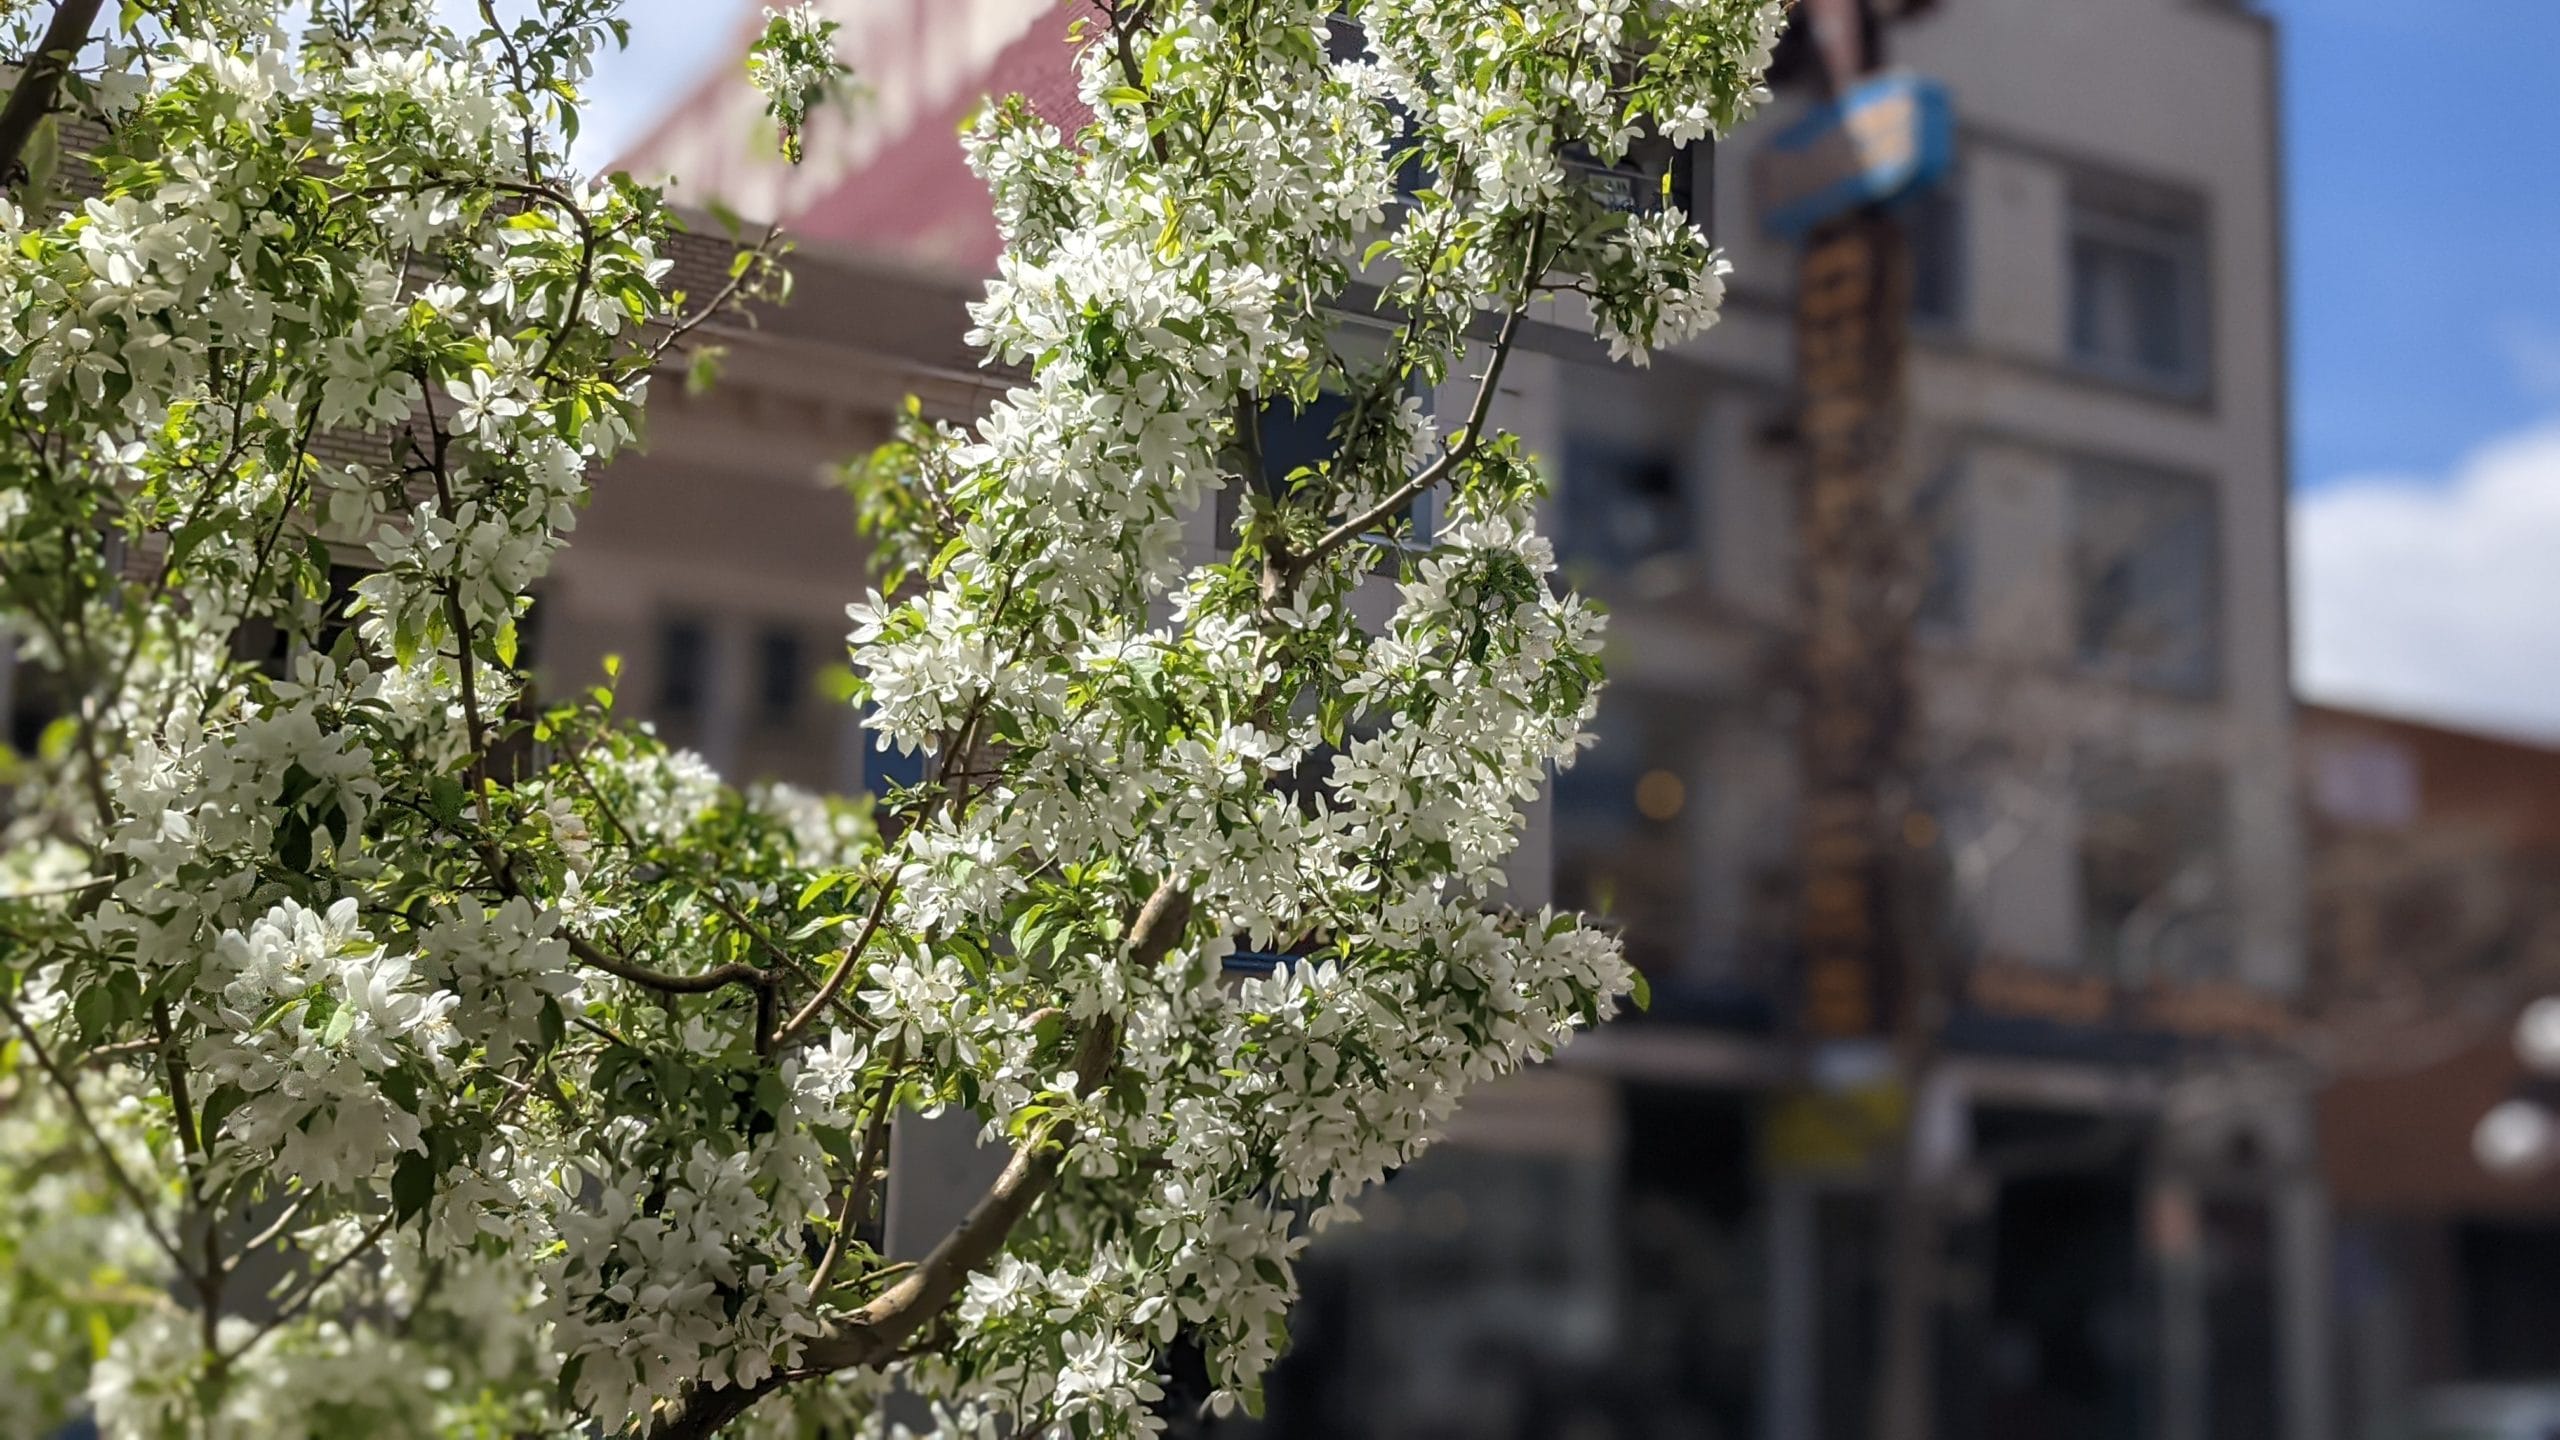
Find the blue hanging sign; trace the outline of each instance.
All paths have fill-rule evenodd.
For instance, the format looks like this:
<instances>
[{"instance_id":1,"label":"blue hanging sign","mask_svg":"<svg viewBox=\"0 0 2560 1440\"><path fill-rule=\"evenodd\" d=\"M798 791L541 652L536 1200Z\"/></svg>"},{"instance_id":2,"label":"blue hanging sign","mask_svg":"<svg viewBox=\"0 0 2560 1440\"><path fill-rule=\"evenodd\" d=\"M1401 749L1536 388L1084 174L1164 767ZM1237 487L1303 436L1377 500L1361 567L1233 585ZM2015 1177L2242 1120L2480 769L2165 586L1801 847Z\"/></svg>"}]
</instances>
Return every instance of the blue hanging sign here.
<instances>
[{"instance_id":1,"label":"blue hanging sign","mask_svg":"<svg viewBox=\"0 0 2560 1440\"><path fill-rule=\"evenodd\" d=\"M1891 73L1864 82L1835 100L1812 111L1767 141L1753 158L1753 204L1764 228L1781 239L1798 240L1823 222L1867 205L1885 203L1935 181L1948 170L1954 155L1954 113L1944 86L1909 73Z\"/></svg>"}]
</instances>

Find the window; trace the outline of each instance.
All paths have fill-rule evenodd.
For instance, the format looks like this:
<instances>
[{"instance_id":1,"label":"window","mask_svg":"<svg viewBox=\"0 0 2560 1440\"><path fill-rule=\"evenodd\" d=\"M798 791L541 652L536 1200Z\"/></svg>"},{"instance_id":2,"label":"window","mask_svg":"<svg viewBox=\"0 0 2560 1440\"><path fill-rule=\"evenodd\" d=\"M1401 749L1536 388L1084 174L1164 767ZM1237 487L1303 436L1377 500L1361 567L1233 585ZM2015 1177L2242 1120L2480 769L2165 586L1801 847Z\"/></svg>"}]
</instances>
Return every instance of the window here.
<instances>
[{"instance_id":1,"label":"window","mask_svg":"<svg viewBox=\"0 0 2560 1440\"><path fill-rule=\"evenodd\" d=\"M2200 479L2112 464L2082 463L2072 473L2073 551L2078 658L2082 664L2138 684L2193 695L2211 694L2218 684L2217 518L2211 486Z\"/></svg>"},{"instance_id":2,"label":"window","mask_svg":"<svg viewBox=\"0 0 2560 1440\"><path fill-rule=\"evenodd\" d=\"M878 735L866 727L862 733L862 787L876 797L884 796L894 789L912 787L923 784L929 775L931 759L924 751L902 752L896 748L880 749Z\"/></svg>"},{"instance_id":3,"label":"window","mask_svg":"<svg viewBox=\"0 0 2560 1440\"><path fill-rule=\"evenodd\" d=\"M1599 740L1570 767L1557 773L1554 788L1555 899L1560 907L1591 911L1622 927L1627 956L1657 983L1675 976L1696 948L1692 836L1699 796L1689 760L1695 731L1693 706L1669 694L1611 689L1594 724Z\"/></svg>"},{"instance_id":4,"label":"window","mask_svg":"<svg viewBox=\"0 0 2560 1440\"><path fill-rule=\"evenodd\" d=\"M1918 537L1920 571L1914 578L1918 592L1912 617L1920 629L1954 636L1968 629L1972 594L1972 549L1969 533L1969 485L1967 468L1961 460L1939 467L1923 481L1912 502L1912 521Z\"/></svg>"},{"instance_id":5,"label":"window","mask_svg":"<svg viewBox=\"0 0 2560 1440\"><path fill-rule=\"evenodd\" d=\"M2120 759L2084 756L2079 759L2079 870L2084 961L2093 968L2121 982L2223 979L2229 970L2229 936L2223 884L2224 805L2220 773L2205 766L2144 766Z\"/></svg>"},{"instance_id":6,"label":"window","mask_svg":"<svg viewBox=\"0 0 2560 1440\"><path fill-rule=\"evenodd\" d=\"M1962 326L1965 317L1963 219L1958 176L1952 173L1913 193L1897 207L1907 241L1911 265L1910 316L1917 326L1950 330Z\"/></svg>"},{"instance_id":7,"label":"window","mask_svg":"<svg viewBox=\"0 0 2560 1440\"><path fill-rule=\"evenodd\" d=\"M2409 746L2380 736L2322 736L2306 744L2310 765L2310 794L2315 812L2328 821L2356 827L2401 828L2414 823L2420 811L2421 777L2417 755Z\"/></svg>"},{"instance_id":8,"label":"window","mask_svg":"<svg viewBox=\"0 0 2560 1440\"><path fill-rule=\"evenodd\" d=\"M709 685L709 636L706 626L697 619L677 617L660 622L657 647L658 677L656 712L663 719L688 719L698 717L706 707Z\"/></svg>"},{"instance_id":9,"label":"window","mask_svg":"<svg viewBox=\"0 0 2560 1440\"><path fill-rule=\"evenodd\" d=\"M1361 375L1363 367L1384 359L1389 340L1380 328L1350 321L1336 326L1332 341L1342 366L1326 375L1327 385L1302 406L1292 396L1265 400L1257 410L1256 433L1262 460L1258 489L1274 497L1286 494L1291 474L1327 464L1338 456L1342 428L1351 415L1351 396L1339 387L1341 368ZM1412 543L1427 544L1436 524L1436 496L1427 493L1405 507L1388 529ZM1240 497L1230 487L1219 492L1215 517L1220 536L1232 536L1240 517ZM1429 414L1431 393L1417 385L1414 391Z\"/></svg>"},{"instance_id":10,"label":"window","mask_svg":"<svg viewBox=\"0 0 2560 1440\"><path fill-rule=\"evenodd\" d=\"M2073 361L2096 374L2181 392L2201 391L2206 377L2206 290L2202 206L2191 198L2165 194L2151 187L2083 178L2073 184L2069 222L2070 348Z\"/></svg>"},{"instance_id":11,"label":"window","mask_svg":"<svg viewBox=\"0 0 2560 1440\"><path fill-rule=\"evenodd\" d=\"M315 648L324 654L334 654L340 640L356 628L351 609L357 597L355 584L374 571L366 567L333 563L327 573L327 592L319 625L313 640Z\"/></svg>"},{"instance_id":12,"label":"window","mask_svg":"<svg viewBox=\"0 0 2560 1440\"><path fill-rule=\"evenodd\" d=\"M1617 164L1604 164L1577 141L1563 147L1564 166L1606 210L1642 215L1665 207L1684 213L1701 228L1710 228L1713 185L1713 143L1706 140L1679 147L1648 132L1636 137ZM1397 165L1396 186L1407 197L1433 182L1418 153L1418 130L1399 105L1393 109L1401 123L1389 146ZM1328 18L1327 56L1337 64L1360 62L1371 54L1364 26L1359 22L1336 14Z\"/></svg>"},{"instance_id":13,"label":"window","mask_svg":"<svg viewBox=\"0 0 2560 1440\"><path fill-rule=\"evenodd\" d=\"M1396 164L1395 183L1400 197L1410 197L1429 183L1417 146L1418 132L1402 106L1390 106L1399 122L1397 134L1389 140L1390 157ZM1370 52L1364 26L1358 21L1337 15L1328 18L1327 57L1336 64L1358 63L1368 58Z\"/></svg>"},{"instance_id":14,"label":"window","mask_svg":"<svg viewBox=\"0 0 2560 1440\"><path fill-rule=\"evenodd\" d=\"M1562 481L1558 488L1560 548L1568 558L1609 572L1629 569L1668 557L1686 557L1695 539L1692 507L1677 456L1664 450L1593 435L1572 435L1566 441Z\"/></svg>"},{"instance_id":15,"label":"window","mask_svg":"<svg viewBox=\"0 0 2560 1440\"><path fill-rule=\"evenodd\" d=\"M20 756L36 755L43 733L54 721L69 712L69 695L56 670L19 657L17 639L0 631L0 720L5 720L6 729L0 740Z\"/></svg>"},{"instance_id":16,"label":"window","mask_svg":"<svg viewBox=\"0 0 2560 1440\"><path fill-rule=\"evenodd\" d=\"M809 687L801 636L795 629L773 624L760 631L757 644L757 691L760 716L769 725L786 725L795 719Z\"/></svg>"},{"instance_id":17,"label":"window","mask_svg":"<svg viewBox=\"0 0 2560 1440\"><path fill-rule=\"evenodd\" d=\"M1712 144L1707 142L1680 147L1646 133L1637 137L1620 160L1608 165L1577 142L1562 148L1564 168L1604 210L1633 215L1645 215L1666 209L1683 215L1703 229L1709 227L1713 169Z\"/></svg>"},{"instance_id":18,"label":"window","mask_svg":"<svg viewBox=\"0 0 2560 1440\"><path fill-rule=\"evenodd\" d=\"M245 617L231 636L230 655L236 661L253 664L270 678L286 678L300 649L292 633L267 614ZM365 566L332 563L326 574L326 590L317 626L310 636L309 648L323 655L335 655L340 640L356 628L351 608L356 598L355 584L374 571Z\"/></svg>"},{"instance_id":19,"label":"window","mask_svg":"<svg viewBox=\"0 0 2560 1440\"><path fill-rule=\"evenodd\" d=\"M1267 402L1259 410L1257 428L1262 447L1262 482L1267 492L1284 493L1290 476L1300 469L1322 466L1334 457L1337 432L1350 413L1348 396L1327 388L1302 408L1286 400Z\"/></svg>"}]
</instances>

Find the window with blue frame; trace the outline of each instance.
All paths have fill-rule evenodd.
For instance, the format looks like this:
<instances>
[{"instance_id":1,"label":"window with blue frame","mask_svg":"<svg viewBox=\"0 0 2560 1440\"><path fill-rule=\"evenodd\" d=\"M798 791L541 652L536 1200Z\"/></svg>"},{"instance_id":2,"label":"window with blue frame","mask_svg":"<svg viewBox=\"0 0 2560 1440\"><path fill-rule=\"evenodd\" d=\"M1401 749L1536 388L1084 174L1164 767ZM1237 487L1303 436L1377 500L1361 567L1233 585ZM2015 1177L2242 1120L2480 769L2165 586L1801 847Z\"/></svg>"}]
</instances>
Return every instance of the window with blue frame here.
<instances>
[{"instance_id":1,"label":"window with blue frame","mask_svg":"<svg viewBox=\"0 0 2560 1440\"><path fill-rule=\"evenodd\" d=\"M1301 474L1338 462L1354 417L1354 405L1345 374L1374 383L1360 368L1383 357L1387 343L1384 331L1373 325L1347 321L1336 330L1339 364L1327 373L1325 385L1311 398L1277 397L1263 401L1256 411L1255 435L1261 459L1255 487L1265 496L1284 497ZM1437 497L1427 494L1406 505L1372 538L1401 544L1428 545L1437 521ZM1241 514L1241 499L1232 488L1220 492L1216 512L1219 536L1232 537ZM1417 383L1407 392L1419 398L1428 414L1432 396Z\"/></svg>"}]
</instances>

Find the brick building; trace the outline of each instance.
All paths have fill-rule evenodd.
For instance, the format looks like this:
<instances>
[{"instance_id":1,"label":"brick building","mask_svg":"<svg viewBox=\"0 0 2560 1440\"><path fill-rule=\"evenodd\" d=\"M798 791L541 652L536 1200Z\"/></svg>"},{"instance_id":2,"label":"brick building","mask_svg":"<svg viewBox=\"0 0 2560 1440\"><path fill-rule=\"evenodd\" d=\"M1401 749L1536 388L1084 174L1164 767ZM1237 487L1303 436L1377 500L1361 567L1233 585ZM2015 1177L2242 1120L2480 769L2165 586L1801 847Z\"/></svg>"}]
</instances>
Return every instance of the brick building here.
<instances>
[{"instance_id":1,"label":"brick building","mask_svg":"<svg viewBox=\"0 0 2560 1440\"><path fill-rule=\"evenodd\" d=\"M2550 1096L2522 1067L2511 1042L2513 1018L2528 1001L2560 990L2560 749L2360 712L2306 706L2300 740L2309 813L2314 1022L2333 1076L2320 1105L2320 1144L2337 1214L2343 1435L2390 1436L2417 1392L2459 1382L2547 1382L2560 1372L2560 1336L2549 1323L2550 1296L2560 1291L2560 1172L2494 1174L2473 1154L2474 1129L2490 1108L2516 1095Z\"/></svg>"}]
</instances>

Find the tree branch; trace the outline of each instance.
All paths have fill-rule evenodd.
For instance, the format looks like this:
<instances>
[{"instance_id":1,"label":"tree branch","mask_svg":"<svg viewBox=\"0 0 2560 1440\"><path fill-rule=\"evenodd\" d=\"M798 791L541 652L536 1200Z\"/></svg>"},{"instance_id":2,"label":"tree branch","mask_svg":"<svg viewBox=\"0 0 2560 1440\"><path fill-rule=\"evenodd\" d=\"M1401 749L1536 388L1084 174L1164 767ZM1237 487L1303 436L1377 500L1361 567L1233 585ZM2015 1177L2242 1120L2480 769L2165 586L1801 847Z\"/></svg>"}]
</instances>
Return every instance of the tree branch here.
<instances>
[{"instance_id":1,"label":"tree branch","mask_svg":"<svg viewBox=\"0 0 2560 1440\"><path fill-rule=\"evenodd\" d=\"M1292 582L1317 562L1362 535L1372 533L1420 496L1439 484L1481 448L1492 402L1520 323L1547 267L1540 254L1546 222L1543 213L1532 226L1523 265L1520 294L1506 313L1457 444L1372 507L1336 525L1288 564L1287 579Z\"/></svg>"},{"instance_id":2,"label":"tree branch","mask_svg":"<svg viewBox=\"0 0 2560 1440\"><path fill-rule=\"evenodd\" d=\"M840 959L807 1002L774 1032L771 1043L777 1049L795 1039L838 995L853 973L859 960L882 925L897 889L889 878L884 876L870 913L862 928L846 947Z\"/></svg>"},{"instance_id":3,"label":"tree branch","mask_svg":"<svg viewBox=\"0 0 2560 1440\"><path fill-rule=\"evenodd\" d=\"M904 1342L942 1312L975 1273L999 1256L1013 1230L1057 1181L1074 1140L1072 1128L1061 1126L1027 1137L1016 1149L1002 1172L966 1215L913 1270L872 1301L827 1328L805 1347L802 1369L749 1386L689 1390L662 1410L649 1432L650 1440L706 1440L763 1396L793 1379L883 1365L897 1358ZM1132 955L1142 965L1160 964L1179 940L1191 919L1192 897L1168 879L1143 903L1128 934ZM1073 1064L1080 1092L1090 1091L1106 1077L1118 1053L1117 1023L1107 1018L1093 1022L1080 1039Z\"/></svg>"},{"instance_id":4,"label":"tree branch","mask_svg":"<svg viewBox=\"0 0 2560 1440\"><path fill-rule=\"evenodd\" d=\"M61 0L36 48L0 113L0 176L15 176L21 168L21 156L40 121L51 111L63 77L70 71L79 51L87 44L103 0Z\"/></svg>"}]
</instances>

